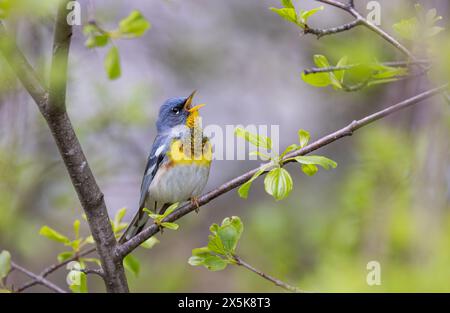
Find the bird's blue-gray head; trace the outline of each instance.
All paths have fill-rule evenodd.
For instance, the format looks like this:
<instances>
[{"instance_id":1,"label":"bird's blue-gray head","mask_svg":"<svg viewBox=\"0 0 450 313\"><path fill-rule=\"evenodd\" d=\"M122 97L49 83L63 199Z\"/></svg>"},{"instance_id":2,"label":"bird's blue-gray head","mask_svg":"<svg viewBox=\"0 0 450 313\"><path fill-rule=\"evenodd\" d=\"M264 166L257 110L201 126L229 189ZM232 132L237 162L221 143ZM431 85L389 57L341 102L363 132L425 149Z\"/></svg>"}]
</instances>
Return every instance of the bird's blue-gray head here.
<instances>
[{"instance_id":1,"label":"bird's blue-gray head","mask_svg":"<svg viewBox=\"0 0 450 313\"><path fill-rule=\"evenodd\" d=\"M196 91L194 91L190 96L186 97L171 98L165 101L161 107L160 107L158 119L156 124L158 133L161 133L169 131L173 128L181 125L185 125L189 126L190 122L196 114L198 116L198 109L204 105L192 106L192 100L194 96Z\"/></svg>"}]
</instances>

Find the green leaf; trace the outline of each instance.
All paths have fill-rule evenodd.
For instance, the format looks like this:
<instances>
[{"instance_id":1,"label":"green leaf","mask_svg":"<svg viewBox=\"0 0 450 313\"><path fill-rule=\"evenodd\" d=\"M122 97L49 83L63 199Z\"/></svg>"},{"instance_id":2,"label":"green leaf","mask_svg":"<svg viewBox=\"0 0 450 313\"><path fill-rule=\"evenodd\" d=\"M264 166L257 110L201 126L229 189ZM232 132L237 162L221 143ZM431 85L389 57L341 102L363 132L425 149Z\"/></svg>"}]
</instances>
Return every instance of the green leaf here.
<instances>
[{"instance_id":1,"label":"green leaf","mask_svg":"<svg viewBox=\"0 0 450 313\"><path fill-rule=\"evenodd\" d=\"M372 78L377 79L383 79L392 78L398 76L404 76L408 74L408 69L404 67L393 67L387 66L379 63L375 63L370 65L370 69L373 71Z\"/></svg>"},{"instance_id":2,"label":"green leaf","mask_svg":"<svg viewBox=\"0 0 450 313\"><path fill-rule=\"evenodd\" d=\"M235 246L236 248L238 234L236 229L232 226L228 225L220 228L218 233L220 240L221 240L225 250L228 252L234 252Z\"/></svg>"},{"instance_id":3,"label":"green leaf","mask_svg":"<svg viewBox=\"0 0 450 313\"><path fill-rule=\"evenodd\" d=\"M401 37L408 40L413 40L417 37L418 33L418 21L416 17L412 17L414 18L407 19L403 19L399 22L393 25L393 28L396 33Z\"/></svg>"},{"instance_id":4,"label":"green leaf","mask_svg":"<svg viewBox=\"0 0 450 313\"><path fill-rule=\"evenodd\" d=\"M262 166L251 178L238 189L238 193L241 198L247 199L250 187L251 187L252 182L260 176L267 168L271 166L269 163L268 165Z\"/></svg>"},{"instance_id":5,"label":"green leaf","mask_svg":"<svg viewBox=\"0 0 450 313\"><path fill-rule=\"evenodd\" d=\"M301 148L305 147L308 143L310 139L310 133L308 131L301 129L298 131L298 135L300 146Z\"/></svg>"},{"instance_id":6,"label":"green leaf","mask_svg":"<svg viewBox=\"0 0 450 313\"><path fill-rule=\"evenodd\" d=\"M90 24L86 24L83 28L83 34L86 36L90 36L99 32L99 30L97 26L95 24L89 23Z\"/></svg>"},{"instance_id":7,"label":"green leaf","mask_svg":"<svg viewBox=\"0 0 450 313\"><path fill-rule=\"evenodd\" d=\"M207 247L202 247L198 248L194 248L192 251L192 255L195 256L203 257L207 255L211 254L211 250Z\"/></svg>"},{"instance_id":8,"label":"green leaf","mask_svg":"<svg viewBox=\"0 0 450 313\"><path fill-rule=\"evenodd\" d=\"M318 87L325 87L332 84L335 89L341 89L342 87L340 80L341 76L337 76L331 71L329 72L322 72L306 74L303 71L302 75L302 79L307 83L313 86ZM321 55L313 55L314 62L318 68L329 68L330 64L328 60L325 56Z\"/></svg>"},{"instance_id":9,"label":"green leaf","mask_svg":"<svg viewBox=\"0 0 450 313\"><path fill-rule=\"evenodd\" d=\"M337 70L339 71L334 71L335 76L337 80L341 83L345 82L344 81L344 78L345 70ZM347 65L348 63L348 58L349 57L345 56L341 58L336 65L336 67L343 67Z\"/></svg>"},{"instance_id":10,"label":"green leaf","mask_svg":"<svg viewBox=\"0 0 450 313\"><path fill-rule=\"evenodd\" d=\"M138 37L143 35L151 26L151 25L139 11L135 10L130 13L130 15L124 19L120 21L119 26L119 31L123 34L134 37Z\"/></svg>"},{"instance_id":11,"label":"green leaf","mask_svg":"<svg viewBox=\"0 0 450 313\"><path fill-rule=\"evenodd\" d=\"M437 26L432 26L426 30L425 35L427 37L431 37L435 36L444 30L445 28Z\"/></svg>"},{"instance_id":12,"label":"green leaf","mask_svg":"<svg viewBox=\"0 0 450 313\"><path fill-rule=\"evenodd\" d=\"M227 262L219 256L211 255L204 258L203 264L208 270L213 271L219 271L225 269L227 265Z\"/></svg>"},{"instance_id":13,"label":"green leaf","mask_svg":"<svg viewBox=\"0 0 450 313\"><path fill-rule=\"evenodd\" d=\"M175 203L169 206L164 213L163 215L162 213L162 218L164 218L168 216L170 214L178 207L179 203L177 203L179 202Z\"/></svg>"},{"instance_id":14,"label":"green leaf","mask_svg":"<svg viewBox=\"0 0 450 313\"><path fill-rule=\"evenodd\" d=\"M297 14L294 8L289 7L287 8L276 8L272 7L269 9L276 13L280 16L287 21L290 22L297 24Z\"/></svg>"},{"instance_id":15,"label":"green leaf","mask_svg":"<svg viewBox=\"0 0 450 313\"><path fill-rule=\"evenodd\" d=\"M84 243L91 244L93 244L95 242L92 235L91 235L87 237L86 238L84 241Z\"/></svg>"},{"instance_id":16,"label":"green leaf","mask_svg":"<svg viewBox=\"0 0 450 313\"><path fill-rule=\"evenodd\" d=\"M100 34L102 35L96 35L88 37L88 38L85 43L85 45L86 47L91 49L97 47L102 47L106 46L109 42L109 36L105 34Z\"/></svg>"},{"instance_id":17,"label":"green leaf","mask_svg":"<svg viewBox=\"0 0 450 313\"><path fill-rule=\"evenodd\" d=\"M74 251L78 251L79 250L82 239L83 238L79 238L79 239L74 240L67 244L65 244L71 246Z\"/></svg>"},{"instance_id":18,"label":"green leaf","mask_svg":"<svg viewBox=\"0 0 450 313\"><path fill-rule=\"evenodd\" d=\"M301 166L302 170L306 175L311 176L312 176L317 173L318 169L319 168L315 165L311 164L302 164Z\"/></svg>"},{"instance_id":19,"label":"green leaf","mask_svg":"<svg viewBox=\"0 0 450 313\"><path fill-rule=\"evenodd\" d=\"M0 253L0 280L6 277L10 271L11 269L11 256L9 252L10 251L4 250Z\"/></svg>"},{"instance_id":20,"label":"green leaf","mask_svg":"<svg viewBox=\"0 0 450 313\"><path fill-rule=\"evenodd\" d=\"M255 155L261 157L259 158L265 161L270 160L270 156L266 154L259 151L253 151L249 153L250 156L254 156Z\"/></svg>"},{"instance_id":21,"label":"green leaf","mask_svg":"<svg viewBox=\"0 0 450 313\"><path fill-rule=\"evenodd\" d=\"M162 215L157 214L153 212L147 208L143 208L143 211L147 213L149 216L151 218L156 221L156 220L160 221L158 220L162 219Z\"/></svg>"},{"instance_id":22,"label":"green leaf","mask_svg":"<svg viewBox=\"0 0 450 313\"><path fill-rule=\"evenodd\" d=\"M300 17L299 19L302 24L306 25L309 18L310 17L319 11L323 10L325 8L322 6L309 10L300 10Z\"/></svg>"},{"instance_id":23,"label":"green leaf","mask_svg":"<svg viewBox=\"0 0 450 313\"><path fill-rule=\"evenodd\" d=\"M311 155L307 155L309 156L301 156L295 157L296 161L302 164L306 164L319 165L323 167L323 168L327 170L331 168L336 168L338 164L334 161L328 158L321 156Z\"/></svg>"},{"instance_id":24,"label":"green leaf","mask_svg":"<svg viewBox=\"0 0 450 313\"><path fill-rule=\"evenodd\" d=\"M114 219L114 222L117 226L122 221L126 213L127 209L125 207L121 209L116 212Z\"/></svg>"},{"instance_id":25,"label":"green leaf","mask_svg":"<svg viewBox=\"0 0 450 313\"><path fill-rule=\"evenodd\" d=\"M281 0L281 3L284 7L289 8L294 8L294 5L292 4L292 0Z\"/></svg>"},{"instance_id":26,"label":"green leaf","mask_svg":"<svg viewBox=\"0 0 450 313\"><path fill-rule=\"evenodd\" d=\"M432 25L443 18L442 17L437 15L437 11L434 7L433 9L428 10L426 14L425 15L425 20L427 24L428 25Z\"/></svg>"},{"instance_id":27,"label":"green leaf","mask_svg":"<svg viewBox=\"0 0 450 313\"><path fill-rule=\"evenodd\" d=\"M188 264L190 264L192 266L199 266L204 264L205 257L195 256L191 256L188 260Z\"/></svg>"},{"instance_id":28,"label":"green leaf","mask_svg":"<svg viewBox=\"0 0 450 313\"><path fill-rule=\"evenodd\" d=\"M208 238L209 239L207 247L209 249L213 252L217 253L218 254L225 255L226 253L225 249L222 242L218 236L217 234L215 235L209 235Z\"/></svg>"},{"instance_id":29,"label":"green leaf","mask_svg":"<svg viewBox=\"0 0 450 313\"><path fill-rule=\"evenodd\" d=\"M164 222L160 224L162 225L161 226L169 229L176 230L179 228L179 225L175 223L168 222Z\"/></svg>"},{"instance_id":30,"label":"green leaf","mask_svg":"<svg viewBox=\"0 0 450 313\"><path fill-rule=\"evenodd\" d=\"M7 289L1 289L0 287L0 293L11 293L11 291ZM1 15L1 10L0 13L0 18L2 18Z\"/></svg>"},{"instance_id":31,"label":"green leaf","mask_svg":"<svg viewBox=\"0 0 450 313\"><path fill-rule=\"evenodd\" d=\"M113 80L119 78L121 75L120 57L118 49L116 46L112 46L106 56L104 62L104 66L106 71L109 78L109 79Z\"/></svg>"},{"instance_id":32,"label":"green leaf","mask_svg":"<svg viewBox=\"0 0 450 313\"><path fill-rule=\"evenodd\" d=\"M65 244L69 244L70 242L69 238L61 234L55 230L47 226L43 226L40 230L39 234L52 240L60 242Z\"/></svg>"},{"instance_id":33,"label":"green leaf","mask_svg":"<svg viewBox=\"0 0 450 313\"><path fill-rule=\"evenodd\" d=\"M158 243L161 242L155 237L151 237L148 239L140 245L142 247L146 249L150 249Z\"/></svg>"},{"instance_id":34,"label":"green leaf","mask_svg":"<svg viewBox=\"0 0 450 313\"><path fill-rule=\"evenodd\" d=\"M270 171L265 178L264 183L266 192L274 197L277 201L283 199L287 197L291 191L293 187L293 182L291 177L289 173L285 169L281 168L275 168Z\"/></svg>"},{"instance_id":35,"label":"green leaf","mask_svg":"<svg viewBox=\"0 0 450 313\"><path fill-rule=\"evenodd\" d=\"M111 224L112 224L113 231L116 235L118 233L127 227L128 224L126 223L122 223L122 221L126 213L127 208L123 208L117 211Z\"/></svg>"},{"instance_id":36,"label":"green leaf","mask_svg":"<svg viewBox=\"0 0 450 313\"><path fill-rule=\"evenodd\" d=\"M58 253L57 259L59 263L60 261L60 263L65 261L73 257L74 253L73 251L65 251L67 252L63 252L59 254Z\"/></svg>"},{"instance_id":37,"label":"green leaf","mask_svg":"<svg viewBox=\"0 0 450 313\"><path fill-rule=\"evenodd\" d=\"M280 158L282 158L287 154L292 151L297 150L301 147L300 146L296 144L292 144L288 146L283 152L280 156Z\"/></svg>"},{"instance_id":38,"label":"green leaf","mask_svg":"<svg viewBox=\"0 0 450 313\"><path fill-rule=\"evenodd\" d=\"M212 271L216 271L224 269L228 263L233 263L233 255L239 240L243 231L243 224L239 217L235 216L228 217L223 220L220 226L215 223L210 226L211 235L208 236L209 241L207 247L196 248L192 250L192 256L189 258L188 263L193 266L197 266L202 265Z\"/></svg>"},{"instance_id":39,"label":"green leaf","mask_svg":"<svg viewBox=\"0 0 450 313\"><path fill-rule=\"evenodd\" d=\"M330 67L330 65L328 59L323 55L314 55L313 57L315 65L320 68L325 68Z\"/></svg>"},{"instance_id":40,"label":"green leaf","mask_svg":"<svg viewBox=\"0 0 450 313\"><path fill-rule=\"evenodd\" d=\"M75 293L85 293L88 291L87 282L87 275L84 273L80 271L80 270L85 268L82 262L70 262L68 268L70 270L67 276L67 281L69 285L69 288Z\"/></svg>"},{"instance_id":41,"label":"green leaf","mask_svg":"<svg viewBox=\"0 0 450 313\"><path fill-rule=\"evenodd\" d=\"M130 254L129 254L124 258L123 262L125 269L126 269L132 273L137 277L140 271L140 263L138 259L132 255Z\"/></svg>"},{"instance_id":42,"label":"green leaf","mask_svg":"<svg viewBox=\"0 0 450 313\"><path fill-rule=\"evenodd\" d=\"M234 216L230 218L226 218L222 221L222 225L218 229L217 233L221 241L226 252L233 254L243 231L243 225L239 217Z\"/></svg>"},{"instance_id":43,"label":"green leaf","mask_svg":"<svg viewBox=\"0 0 450 313\"><path fill-rule=\"evenodd\" d=\"M246 130L241 127L237 127L236 129L235 127L235 135L244 139L249 142L253 145L257 147L262 147L268 150L272 148L272 143L270 138L262 135L254 134L253 134Z\"/></svg>"},{"instance_id":44,"label":"green leaf","mask_svg":"<svg viewBox=\"0 0 450 313\"><path fill-rule=\"evenodd\" d=\"M72 280L76 282L70 285L69 286L72 292L77 293L86 293L88 292L87 281L87 276L85 273L78 271L74 270L68 273L70 274Z\"/></svg>"},{"instance_id":45,"label":"green leaf","mask_svg":"<svg viewBox=\"0 0 450 313\"><path fill-rule=\"evenodd\" d=\"M225 269L227 265L227 261L218 256L210 254L204 254L206 255L198 256L192 256L188 259L188 263L192 266L201 266L201 265L207 268L208 270L213 271L217 271Z\"/></svg>"},{"instance_id":46,"label":"green leaf","mask_svg":"<svg viewBox=\"0 0 450 313\"><path fill-rule=\"evenodd\" d=\"M315 87L325 87L331 84L331 80L329 74L327 73L316 73L306 74L302 71L301 77L304 82Z\"/></svg>"},{"instance_id":47,"label":"green leaf","mask_svg":"<svg viewBox=\"0 0 450 313\"><path fill-rule=\"evenodd\" d=\"M79 237L79 236L80 220L76 219L73 224L73 228L75 236L75 239L78 239Z\"/></svg>"}]
</instances>

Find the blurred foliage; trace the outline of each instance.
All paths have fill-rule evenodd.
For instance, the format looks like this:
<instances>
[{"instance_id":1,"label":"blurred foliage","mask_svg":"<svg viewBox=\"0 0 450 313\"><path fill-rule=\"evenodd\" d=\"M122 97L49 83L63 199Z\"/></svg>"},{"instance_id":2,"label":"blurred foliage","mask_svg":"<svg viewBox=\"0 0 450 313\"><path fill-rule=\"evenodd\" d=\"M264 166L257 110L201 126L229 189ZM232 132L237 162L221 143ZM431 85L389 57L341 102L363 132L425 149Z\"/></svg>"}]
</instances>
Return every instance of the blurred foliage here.
<instances>
[{"instance_id":1,"label":"blurred foliage","mask_svg":"<svg viewBox=\"0 0 450 313\"><path fill-rule=\"evenodd\" d=\"M132 291L280 291L254 274L230 267L214 273L190 267L185 261L191 254L191 250L204 242L211 220L233 215L245 216L246 230L239 243L242 256L254 265L277 277L287 278L307 291L450 291L448 284L450 255L450 210L448 186L448 135L450 131L450 116L447 109L436 102L423 109L430 113L415 110L363 129L351 139L341 141L326 151L340 163L339 170L323 173L309 166L301 165L305 174L317 173L315 179L300 178L289 198L279 202L265 201L262 184L253 191L255 196L246 201L231 195L218 200L201 214L182 219L180 231L163 233L164 244L156 245L156 237L142 245L153 249L147 251L140 249L125 261ZM28 132L2 128L0 147L0 251L7 249L32 268L40 269L54 262L61 249L60 260L73 254L73 248L81 237L73 236L81 210L48 131L36 111L11 111L30 106L19 94L17 82L5 60L0 56L0 116L3 122L12 118L11 123L23 126ZM79 76L89 82L88 105L83 106L70 98L68 107L93 169L103 188L114 186L119 190L107 190L107 195L124 196L126 187L138 188L139 181L121 183L119 173L133 173L150 144L137 134L147 133L156 113L156 107L151 105L154 87L163 89L164 94L174 92L149 81L143 68L138 74L144 77L120 88L124 94L117 93L115 82L102 83L97 76ZM218 9L222 29L236 27L230 16L241 13L239 23L251 34L261 34L271 39L269 47L298 71L312 63L313 54L326 56L328 63L371 64L399 59L396 50L361 26L333 37L329 36L320 39L290 37L290 25L271 12L272 19L261 17L268 4L262 4L261 12L252 8L259 3L236 1L233 13ZM237 118L235 108L243 109L249 98L244 94L238 101L229 94L229 76L220 72L231 65L225 61L238 63L239 71L252 63L248 55L262 53L265 46L249 37L228 37L221 32L220 42L200 41L205 25L200 23L198 39L179 29L162 28L162 20L152 21L160 37L160 49L152 55L146 50L138 53L153 56L160 54L160 73L165 72L183 88L192 84L220 80L220 85L211 85L219 100L220 90L232 109L232 118ZM401 7L383 16L383 28L391 34L406 33L402 41L421 56L433 59L432 77L436 83L450 78L450 37L448 33L448 12L435 12L423 0L425 19L434 36L427 39L427 45L408 40L408 29L416 29L411 18L418 18L411 3L403 1ZM314 107L323 108L321 119L314 122L320 132L328 132L335 124L348 122L362 111L372 111L398 97L404 98L408 85L398 81L395 85L381 86L344 98L330 90L322 91L326 95L333 94L319 103L319 98L302 98L292 116L314 116L313 111L305 111L303 103L314 102ZM0 0L0 18L6 18L8 31L14 31L16 21L37 19L45 32L27 47L19 36L19 44L29 49L24 53L33 61L39 58L33 44L47 43L53 19L55 1ZM381 264L381 286L368 286L366 264L373 259ZM42 225L56 225L59 235L46 228L45 234L69 241L51 243L36 235ZM345 73L345 79L355 83L374 69L361 67ZM100 47L111 42L96 32L86 45ZM230 49L239 49L239 45L248 46L251 53L232 59ZM284 52L301 47L299 54L306 55L304 64L294 64L298 60ZM297 9L295 25L307 24L310 14ZM108 15L116 2L98 8L98 15L107 15L111 21L120 15ZM262 75L286 83L288 79L263 67ZM331 9L327 7L313 16L318 26ZM231 177L231 172L213 164L221 180ZM344 77L335 72L333 77L327 76L327 84L337 85ZM89 278L89 291L101 291L104 287ZM82 43L74 41L73 60L81 54ZM253 93L259 82L245 82L235 78ZM298 164L285 166L297 182ZM310 135L303 132L299 137L300 146L306 145ZM68 272L74 281L83 275L75 268ZM260 109L262 96L258 89L257 102L249 103ZM58 280L63 283L68 273L62 269ZM430 146L441 147L440 154L426 149ZM199 22L190 15L182 23ZM438 126L438 135L426 131ZM122 222L117 218L113 222L120 230ZM180 14L175 7L170 7L170 14ZM300 41L301 45L289 46L290 41ZM283 46L273 38L285 38ZM83 222L79 233L88 232ZM123 60L129 59L120 46ZM283 1L284 7L290 8L290 1ZM283 97L278 104L289 105ZM428 165L439 169L429 172ZM239 107L231 107L233 101L239 103ZM13 1L17 8L7 8ZM344 111L341 117L333 113ZM433 27L446 27L443 31Z\"/></svg>"},{"instance_id":2,"label":"blurred foliage","mask_svg":"<svg viewBox=\"0 0 450 313\"><path fill-rule=\"evenodd\" d=\"M84 44L88 48L103 47L111 43L111 47L106 55L104 62L104 66L109 79L113 80L119 78L121 75L121 67L120 56L118 47L114 45L113 40L122 39L130 39L140 37L152 26L139 11L133 10L128 16L120 21L118 29L111 31L106 31L97 25L95 21L92 21L88 24L84 26L83 32L88 38Z\"/></svg>"}]
</instances>

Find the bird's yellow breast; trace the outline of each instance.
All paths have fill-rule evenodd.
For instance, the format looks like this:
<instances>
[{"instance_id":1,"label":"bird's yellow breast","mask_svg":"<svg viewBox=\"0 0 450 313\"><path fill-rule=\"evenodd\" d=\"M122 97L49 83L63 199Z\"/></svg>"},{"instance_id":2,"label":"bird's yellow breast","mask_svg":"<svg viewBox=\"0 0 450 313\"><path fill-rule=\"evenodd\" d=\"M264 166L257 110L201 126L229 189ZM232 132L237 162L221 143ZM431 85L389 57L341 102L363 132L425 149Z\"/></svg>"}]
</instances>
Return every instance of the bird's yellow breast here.
<instances>
[{"instance_id":1,"label":"bird's yellow breast","mask_svg":"<svg viewBox=\"0 0 450 313\"><path fill-rule=\"evenodd\" d=\"M168 166L179 165L189 165L194 164L198 165L209 166L211 162L212 158L212 148L211 144L209 140L200 140L197 143L195 139L189 140L191 139L186 140L178 139L172 141L168 155L170 161Z\"/></svg>"}]
</instances>

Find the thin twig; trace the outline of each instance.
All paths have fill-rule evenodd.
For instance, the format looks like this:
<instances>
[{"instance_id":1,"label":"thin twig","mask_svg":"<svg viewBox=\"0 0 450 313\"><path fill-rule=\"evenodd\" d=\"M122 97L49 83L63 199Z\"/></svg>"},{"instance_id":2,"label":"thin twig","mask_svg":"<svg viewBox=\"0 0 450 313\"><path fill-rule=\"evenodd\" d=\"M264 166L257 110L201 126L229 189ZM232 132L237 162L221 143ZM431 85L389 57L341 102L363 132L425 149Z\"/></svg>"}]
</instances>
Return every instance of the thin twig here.
<instances>
[{"instance_id":1,"label":"thin twig","mask_svg":"<svg viewBox=\"0 0 450 313\"><path fill-rule=\"evenodd\" d=\"M80 269L77 271L79 271L86 274L86 275L91 274L97 275L101 277L102 278L104 278L104 273L102 269Z\"/></svg>"},{"instance_id":2,"label":"thin twig","mask_svg":"<svg viewBox=\"0 0 450 313\"><path fill-rule=\"evenodd\" d=\"M353 132L364 126L400 110L413 105L423 100L445 91L448 87L448 83L439 87L428 90L373 114L365 117L357 121L354 121L345 127L330 134L314 142L299 150L287 154L283 160L284 163L292 162L294 157L304 155L323 147L344 137L352 135ZM240 186L252 178L254 174L258 172L265 164L259 167L249 171L229 181L207 193L199 197L196 204L189 202L168 215L162 222L173 222L187 214L210 202L214 199ZM116 248L116 254L123 257L131 252L149 238L158 233L160 229L157 225L152 224L134 237Z\"/></svg>"},{"instance_id":3,"label":"thin twig","mask_svg":"<svg viewBox=\"0 0 450 313\"><path fill-rule=\"evenodd\" d=\"M343 66L333 66L317 68L317 67L306 69L302 72L306 75L327 72L331 72L344 70L348 70L364 65L359 63L357 64L351 64ZM422 68L422 65L429 65L431 62L427 60L420 60L416 61L391 61L378 63L385 66L396 67L407 67L412 66L414 65L419 67Z\"/></svg>"},{"instance_id":4,"label":"thin twig","mask_svg":"<svg viewBox=\"0 0 450 313\"><path fill-rule=\"evenodd\" d=\"M43 277L42 275L38 275L20 266L14 262L11 262L11 267L23 273L34 280L36 283L44 286L58 293L66 293L66 291L61 288ZM15 291L20 292L24 290L25 289L18 289Z\"/></svg>"},{"instance_id":5,"label":"thin twig","mask_svg":"<svg viewBox=\"0 0 450 313\"><path fill-rule=\"evenodd\" d=\"M362 24L362 21L361 21L357 19L353 21L339 26L338 26L325 29L313 28L312 28L307 25L305 25L305 27L303 31L304 34L311 34L316 35L318 39L319 39L324 36L338 33L347 31L353 28Z\"/></svg>"},{"instance_id":6,"label":"thin twig","mask_svg":"<svg viewBox=\"0 0 450 313\"><path fill-rule=\"evenodd\" d=\"M68 264L69 263L89 254L96 251L95 247L92 248L87 250L79 253L76 255L62 262L56 263L49 266L42 271L39 275L39 277L45 278L52 273ZM39 283L36 279L32 279L21 286L15 290L19 292L29 288Z\"/></svg>"},{"instance_id":7,"label":"thin twig","mask_svg":"<svg viewBox=\"0 0 450 313\"><path fill-rule=\"evenodd\" d=\"M345 10L349 10L347 9L351 6L345 4L338 1L330 0L316 0L316 1L333 6Z\"/></svg>"},{"instance_id":8,"label":"thin twig","mask_svg":"<svg viewBox=\"0 0 450 313\"><path fill-rule=\"evenodd\" d=\"M336 31L332 32L333 28L327 30L313 29L319 37L325 35L333 34L347 30L354 27L359 25L363 25L377 34L387 41L407 56L412 60L416 61L416 58L409 50L393 37L379 27L375 25L363 17L363 15L358 12L351 1L347 4L338 1L332 0L316 0L316 1L336 7L345 11L352 15L355 19L354 21L341 27L352 25L350 28L346 29L341 29L340 27L334 28ZM323 34L320 32L326 32Z\"/></svg>"},{"instance_id":9,"label":"thin twig","mask_svg":"<svg viewBox=\"0 0 450 313\"><path fill-rule=\"evenodd\" d=\"M306 292L294 286L292 286L288 284L261 271L255 268L241 259L238 255L234 255L234 261L235 260L237 265L242 266L247 269L255 273L265 279L275 284L276 285L285 289L292 292Z\"/></svg>"}]
</instances>

